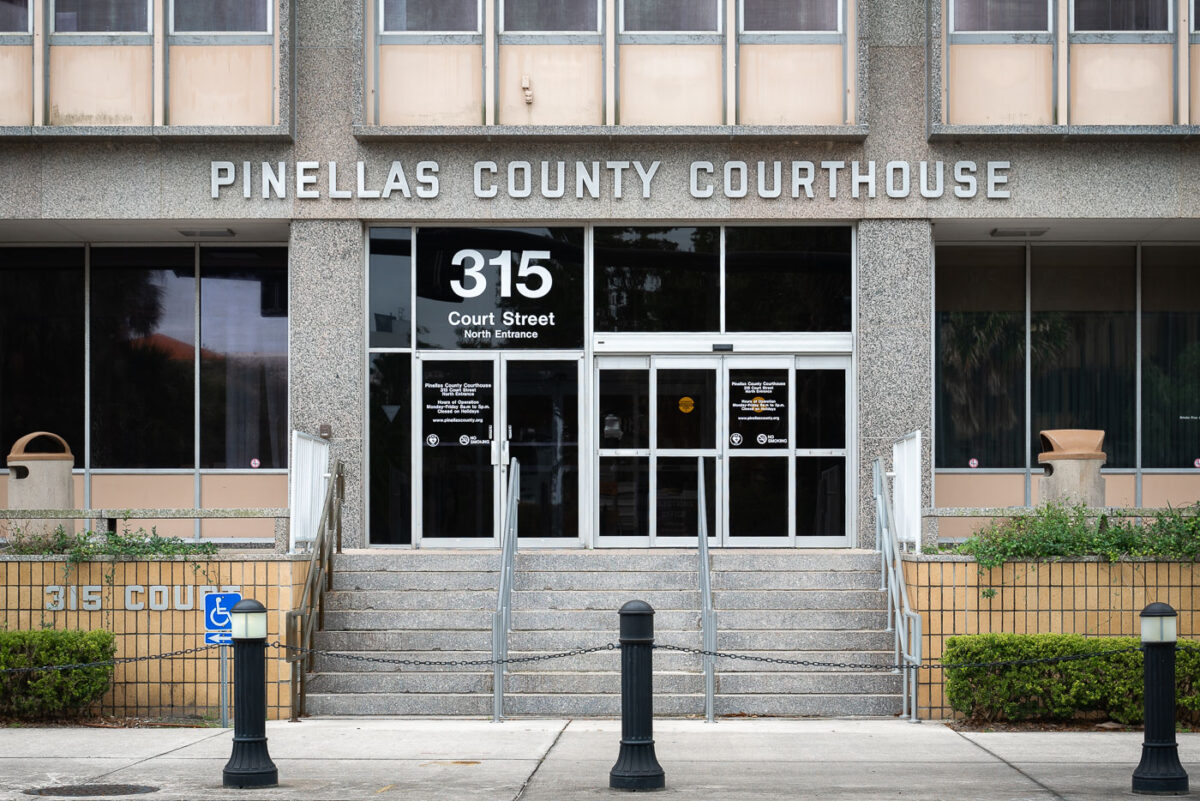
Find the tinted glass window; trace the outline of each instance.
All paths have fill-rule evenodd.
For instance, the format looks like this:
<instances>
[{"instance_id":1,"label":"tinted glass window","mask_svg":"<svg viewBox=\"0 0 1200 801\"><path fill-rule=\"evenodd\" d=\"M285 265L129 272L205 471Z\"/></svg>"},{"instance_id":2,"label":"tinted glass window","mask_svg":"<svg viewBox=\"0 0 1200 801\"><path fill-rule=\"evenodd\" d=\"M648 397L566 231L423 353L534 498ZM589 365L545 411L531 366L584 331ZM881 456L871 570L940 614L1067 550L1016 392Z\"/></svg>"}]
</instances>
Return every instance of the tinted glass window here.
<instances>
[{"instance_id":1,"label":"tinted glass window","mask_svg":"<svg viewBox=\"0 0 1200 801\"><path fill-rule=\"evenodd\" d=\"M478 19L478 0L383 0L383 12L384 30L394 32L477 32L479 28Z\"/></svg>"},{"instance_id":2,"label":"tinted glass window","mask_svg":"<svg viewBox=\"0 0 1200 801\"><path fill-rule=\"evenodd\" d=\"M846 226L814 227L730 227L726 229L726 330L733 332L769 331L850 331L851 324L851 230Z\"/></svg>"},{"instance_id":3,"label":"tinted glass window","mask_svg":"<svg viewBox=\"0 0 1200 801\"><path fill-rule=\"evenodd\" d=\"M194 466L195 277L193 248L93 248L91 252L91 466L101 468L190 468Z\"/></svg>"},{"instance_id":4,"label":"tinted glass window","mask_svg":"<svg viewBox=\"0 0 1200 801\"><path fill-rule=\"evenodd\" d=\"M1142 258L1142 407L1143 468L1194 468L1196 459L1200 458L1200 247L1144 247Z\"/></svg>"},{"instance_id":5,"label":"tinted glass window","mask_svg":"<svg viewBox=\"0 0 1200 801\"><path fill-rule=\"evenodd\" d=\"M25 33L29 31L29 0L0 0L0 32Z\"/></svg>"},{"instance_id":6,"label":"tinted glass window","mask_svg":"<svg viewBox=\"0 0 1200 801\"><path fill-rule=\"evenodd\" d=\"M174 0L172 8L174 31L181 32L268 32L268 0Z\"/></svg>"},{"instance_id":7,"label":"tinted glass window","mask_svg":"<svg viewBox=\"0 0 1200 801\"><path fill-rule=\"evenodd\" d=\"M201 468L287 468L287 423L288 385L287 250L277 248L200 248L201 359Z\"/></svg>"},{"instance_id":8,"label":"tinted glass window","mask_svg":"<svg viewBox=\"0 0 1200 801\"><path fill-rule=\"evenodd\" d=\"M509 360L506 366L506 412L510 456L520 464L520 493L519 536L543 538L579 537L578 490L579 483L578 364L574 361L543 361Z\"/></svg>"},{"instance_id":9,"label":"tinted glass window","mask_svg":"<svg viewBox=\"0 0 1200 801\"><path fill-rule=\"evenodd\" d=\"M409 347L411 343L411 229L405 228L390 229L376 228L370 232L370 252L369 345L374 348L395 347Z\"/></svg>"},{"instance_id":10,"label":"tinted glass window","mask_svg":"<svg viewBox=\"0 0 1200 801\"><path fill-rule=\"evenodd\" d=\"M76 468L84 465L84 249L0 248L0 447L6 455L17 438L36 431L49 431L64 437L75 456Z\"/></svg>"},{"instance_id":11,"label":"tinted glass window","mask_svg":"<svg viewBox=\"0 0 1200 801\"><path fill-rule=\"evenodd\" d=\"M799 369L795 371L796 387L796 428L795 447L802 449L837 449L846 447L845 424L845 412L846 406L845 389L846 373L842 370L823 370Z\"/></svg>"},{"instance_id":12,"label":"tinted glass window","mask_svg":"<svg viewBox=\"0 0 1200 801\"><path fill-rule=\"evenodd\" d=\"M375 544L411 544L411 389L410 356L406 354L375 354L370 357L369 416L370 460L370 543Z\"/></svg>"},{"instance_id":13,"label":"tinted glass window","mask_svg":"<svg viewBox=\"0 0 1200 801\"><path fill-rule=\"evenodd\" d=\"M841 536L845 534L845 480L846 466L844 457L798 457L796 461L796 537L815 536Z\"/></svg>"},{"instance_id":14,"label":"tinted glass window","mask_svg":"<svg viewBox=\"0 0 1200 801\"><path fill-rule=\"evenodd\" d=\"M969 32L1048 31L1048 3L1044 0L953 0L954 31Z\"/></svg>"},{"instance_id":15,"label":"tinted glass window","mask_svg":"<svg viewBox=\"0 0 1200 801\"><path fill-rule=\"evenodd\" d=\"M1074 0L1074 31L1167 31L1169 27L1169 0Z\"/></svg>"},{"instance_id":16,"label":"tinted glass window","mask_svg":"<svg viewBox=\"0 0 1200 801\"><path fill-rule=\"evenodd\" d=\"M717 0L623 0L623 30L631 32L714 32L718 30Z\"/></svg>"},{"instance_id":17,"label":"tinted glass window","mask_svg":"<svg viewBox=\"0 0 1200 801\"><path fill-rule=\"evenodd\" d=\"M649 457L601 457L599 463L599 536L647 536L649 532Z\"/></svg>"},{"instance_id":18,"label":"tinted glass window","mask_svg":"<svg viewBox=\"0 0 1200 801\"><path fill-rule=\"evenodd\" d=\"M1025 247L942 247L936 251L936 410L937 414L936 465L945 468L967 468L973 458L981 468L1016 468L1025 466Z\"/></svg>"},{"instance_id":19,"label":"tinted glass window","mask_svg":"<svg viewBox=\"0 0 1200 801\"><path fill-rule=\"evenodd\" d=\"M595 231L594 314L596 331L621 332L663 332L718 331L720 325L719 302L719 229L715 227L646 228L642 227L605 228L597 227Z\"/></svg>"},{"instance_id":20,"label":"tinted glass window","mask_svg":"<svg viewBox=\"0 0 1200 801\"><path fill-rule=\"evenodd\" d=\"M118 33L124 32L149 33L148 8L147 0L54 0L54 29L58 32L95 32Z\"/></svg>"},{"instance_id":21,"label":"tinted glass window","mask_svg":"<svg viewBox=\"0 0 1200 801\"><path fill-rule=\"evenodd\" d=\"M649 371L645 369L615 370L606 369L600 372L599 385L598 428L600 435L600 447L606 449L622 449L645 448L649 446Z\"/></svg>"},{"instance_id":22,"label":"tinted glass window","mask_svg":"<svg viewBox=\"0 0 1200 801\"><path fill-rule=\"evenodd\" d=\"M599 30L596 0L504 0L504 30L508 32L545 32L556 31L587 32Z\"/></svg>"},{"instance_id":23,"label":"tinted glass window","mask_svg":"<svg viewBox=\"0 0 1200 801\"><path fill-rule=\"evenodd\" d=\"M744 0L743 11L743 29L748 32L803 31L836 31L838 27L838 0Z\"/></svg>"}]
</instances>

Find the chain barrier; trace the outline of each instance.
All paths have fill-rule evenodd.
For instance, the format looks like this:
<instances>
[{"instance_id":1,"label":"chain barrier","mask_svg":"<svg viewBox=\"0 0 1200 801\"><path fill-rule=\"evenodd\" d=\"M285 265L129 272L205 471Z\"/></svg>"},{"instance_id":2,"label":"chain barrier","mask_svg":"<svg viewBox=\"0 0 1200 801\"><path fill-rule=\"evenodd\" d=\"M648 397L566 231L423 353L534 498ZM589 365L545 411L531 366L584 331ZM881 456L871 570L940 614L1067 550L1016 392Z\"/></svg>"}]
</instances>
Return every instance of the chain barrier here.
<instances>
[{"instance_id":1,"label":"chain barrier","mask_svg":"<svg viewBox=\"0 0 1200 801\"><path fill-rule=\"evenodd\" d=\"M1185 652L1196 653L1200 654L1200 647L1193 646L1187 645L1177 644L1176 650Z\"/></svg>"},{"instance_id":2,"label":"chain barrier","mask_svg":"<svg viewBox=\"0 0 1200 801\"><path fill-rule=\"evenodd\" d=\"M94 667L113 666L151 660L171 658L204 652L219 647L215 644L207 644L207 645L153 655L117 658L101 661L60 665L47 665L0 669L0 675L81 669Z\"/></svg>"},{"instance_id":3,"label":"chain barrier","mask_svg":"<svg viewBox=\"0 0 1200 801\"><path fill-rule=\"evenodd\" d=\"M525 657L510 657L499 659L457 660L430 660L392 659L380 657L371 657L312 649L273 642L267 645L278 650L308 655L320 655L352 661L407 666L460 667L526 663L558 659L603 651L615 650L618 646L614 643L609 643L599 646Z\"/></svg>"}]
</instances>

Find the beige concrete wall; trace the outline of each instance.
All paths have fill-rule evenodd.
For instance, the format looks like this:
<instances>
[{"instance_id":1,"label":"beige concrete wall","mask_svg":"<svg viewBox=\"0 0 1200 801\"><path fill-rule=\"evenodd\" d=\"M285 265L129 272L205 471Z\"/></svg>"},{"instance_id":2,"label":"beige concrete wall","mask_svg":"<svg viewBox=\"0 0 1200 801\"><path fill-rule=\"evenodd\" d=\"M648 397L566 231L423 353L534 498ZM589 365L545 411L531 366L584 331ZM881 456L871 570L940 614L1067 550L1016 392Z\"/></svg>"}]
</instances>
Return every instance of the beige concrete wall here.
<instances>
[{"instance_id":1,"label":"beige concrete wall","mask_svg":"<svg viewBox=\"0 0 1200 801\"><path fill-rule=\"evenodd\" d=\"M948 62L949 120L952 124L987 125L1045 125L1054 123L1053 92L1053 47L1049 45L950 45Z\"/></svg>"},{"instance_id":2,"label":"beige concrete wall","mask_svg":"<svg viewBox=\"0 0 1200 801\"><path fill-rule=\"evenodd\" d=\"M480 125L483 119L482 74L482 49L475 45L386 45L380 47L380 69L379 88L381 125Z\"/></svg>"},{"instance_id":3,"label":"beige concrete wall","mask_svg":"<svg viewBox=\"0 0 1200 801\"><path fill-rule=\"evenodd\" d=\"M938 507L965 507L1018 506L1024 504L1024 476L1020 474L955 473L951 474L935 474L935 499ZM938 536L948 538L968 538L985 520L946 518L938 520Z\"/></svg>"},{"instance_id":4,"label":"beige concrete wall","mask_svg":"<svg viewBox=\"0 0 1200 801\"><path fill-rule=\"evenodd\" d=\"M501 45L499 59L499 124L512 125L548 124L553 125L601 125L604 120L602 45ZM521 80L528 75L533 101L527 104Z\"/></svg>"},{"instance_id":5,"label":"beige concrete wall","mask_svg":"<svg viewBox=\"0 0 1200 801\"><path fill-rule=\"evenodd\" d=\"M1170 475L1166 474L1148 474L1143 476L1143 506L1161 507L1170 506L1179 507L1200 502L1200 470L1195 473Z\"/></svg>"},{"instance_id":6,"label":"beige concrete wall","mask_svg":"<svg viewBox=\"0 0 1200 801\"><path fill-rule=\"evenodd\" d=\"M723 123L722 58L720 45L620 45L619 50L619 123L626 125L715 125Z\"/></svg>"},{"instance_id":7,"label":"beige concrete wall","mask_svg":"<svg viewBox=\"0 0 1200 801\"><path fill-rule=\"evenodd\" d=\"M243 474L214 474L201 476L201 504L203 508L220 509L230 509L260 507L288 508L288 476L284 474L247 475ZM275 519L241 519L237 520L206 520L202 522L202 536L218 538L249 537L274 538Z\"/></svg>"},{"instance_id":8,"label":"beige concrete wall","mask_svg":"<svg viewBox=\"0 0 1200 801\"><path fill-rule=\"evenodd\" d=\"M92 509L171 508L192 508L195 504L193 475L144 475L100 474L92 476ZM132 530L144 527L148 532L153 527L159 535L186 538L194 538L194 522L190 519L146 520L131 519L117 522L118 531L126 526Z\"/></svg>"},{"instance_id":9,"label":"beige concrete wall","mask_svg":"<svg viewBox=\"0 0 1200 801\"><path fill-rule=\"evenodd\" d=\"M0 125L16 125L27 126L33 124L33 46L16 45L14 46L0 46Z\"/></svg>"},{"instance_id":10,"label":"beige concrete wall","mask_svg":"<svg viewBox=\"0 0 1200 801\"><path fill-rule=\"evenodd\" d=\"M50 125L151 125L153 121L152 83L153 79L153 48L149 46L51 46L48 79L50 83Z\"/></svg>"},{"instance_id":11,"label":"beige concrete wall","mask_svg":"<svg viewBox=\"0 0 1200 801\"><path fill-rule=\"evenodd\" d=\"M1075 44L1070 48L1070 125L1168 125L1173 123L1173 47L1168 44Z\"/></svg>"},{"instance_id":12,"label":"beige concrete wall","mask_svg":"<svg viewBox=\"0 0 1200 801\"><path fill-rule=\"evenodd\" d=\"M844 123L843 104L844 85L843 45L794 44L790 45L744 45L740 46L739 123L754 125L840 125Z\"/></svg>"},{"instance_id":13,"label":"beige concrete wall","mask_svg":"<svg viewBox=\"0 0 1200 801\"><path fill-rule=\"evenodd\" d=\"M275 95L273 60L273 47L269 45L239 45L225 46L206 45L202 46L174 46L169 49L169 105L166 116L171 125L273 125Z\"/></svg>"}]
</instances>

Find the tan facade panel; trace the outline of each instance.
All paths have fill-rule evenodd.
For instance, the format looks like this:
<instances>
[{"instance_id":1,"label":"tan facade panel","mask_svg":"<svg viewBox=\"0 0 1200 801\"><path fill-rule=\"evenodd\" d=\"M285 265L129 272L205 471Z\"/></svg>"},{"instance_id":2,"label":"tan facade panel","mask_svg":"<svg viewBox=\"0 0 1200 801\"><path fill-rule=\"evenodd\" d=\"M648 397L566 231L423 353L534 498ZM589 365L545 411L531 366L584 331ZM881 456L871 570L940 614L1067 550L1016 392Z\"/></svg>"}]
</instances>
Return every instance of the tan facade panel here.
<instances>
[{"instance_id":1,"label":"tan facade panel","mask_svg":"<svg viewBox=\"0 0 1200 801\"><path fill-rule=\"evenodd\" d=\"M0 46L0 125L14 125L27 126L33 124L33 50L31 46L18 45L14 46Z\"/></svg>"},{"instance_id":2,"label":"tan facade panel","mask_svg":"<svg viewBox=\"0 0 1200 801\"><path fill-rule=\"evenodd\" d=\"M793 44L789 45L743 45L740 50L739 103L739 123L753 125L844 125L844 78L845 68L842 45Z\"/></svg>"},{"instance_id":3,"label":"tan facade panel","mask_svg":"<svg viewBox=\"0 0 1200 801\"><path fill-rule=\"evenodd\" d=\"M284 474L247 475L243 474L216 474L201 476L201 504L203 508L226 509L265 507L287 508L288 504L288 477ZM202 522L202 535L207 538L274 538L275 519L246 519L233 520L206 520Z\"/></svg>"},{"instance_id":4,"label":"tan facade panel","mask_svg":"<svg viewBox=\"0 0 1200 801\"><path fill-rule=\"evenodd\" d=\"M1194 126L1200 118L1200 45L1190 45L1188 49L1190 78L1189 87L1189 96L1190 121Z\"/></svg>"},{"instance_id":5,"label":"tan facade panel","mask_svg":"<svg viewBox=\"0 0 1200 801\"><path fill-rule=\"evenodd\" d=\"M1188 474L1147 474L1143 476L1143 505L1150 507L1163 507L1167 506L1180 507L1200 502L1200 471Z\"/></svg>"},{"instance_id":6,"label":"tan facade panel","mask_svg":"<svg viewBox=\"0 0 1200 801\"><path fill-rule=\"evenodd\" d=\"M1080 44L1071 46L1070 125L1168 125L1173 123L1173 46L1168 44Z\"/></svg>"},{"instance_id":7,"label":"tan facade panel","mask_svg":"<svg viewBox=\"0 0 1200 801\"><path fill-rule=\"evenodd\" d=\"M620 45L619 50L619 123L627 125L723 125L723 92L722 53L720 45Z\"/></svg>"},{"instance_id":8,"label":"tan facade panel","mask_svg":"<svg viewBox=\"0 0 1200 801\"><path fill-rule=\"evenodd\" d=\"M938 507L972 507L1019 506L1024 504L1024 474L991 474L983 473L963 474L935 474L935 498ZM938 520L938 536L945 538L965 538L988 522L983 519L966 519L946 518Z\"/></svg>"},{"instance_id":9,"label":"tan facade panel","mask_svg":"<svg viewBox=\"0 0 1200 801\"><path fill-rule=\"evenodd\" d=\"M499 123L509 125L599 125L604 123L603 64L601 45L501 45L499 59L500 67L499 82L500 98Z\"/></svg>"},{"instance_id":10,"label":"tan facade panel","mask_svg":"<svg viewBox=\"0 0 1200 801\"><path fill-rule=\"evenodd\" d=\"M483 118L482 82L483 78L482 49L476 45L386 45L380 47L379 108L379 125L480 125Z\"/></svg>"},{"instance_id":11,"label":"tan facade panel","mask_svg":"<svg viewBox=\"0 0 1200 801\"><path fill-rule=\"evenodd\" d=\"M167 121L173 125L271 125L274 121L274 78L273 49L271 45L241 45L221 46L172 46L169 51L169 101Z\"/></svg>"},{"instance_id":12,"label":"tan facade panel","mask_svg":"<svg viewBox=\"0 0 1200 801\"><path fill-rule=\"evenodd\" d=\"M92 476L92 507L98 509L129 509L190 508L194 506L194 480L192 475L100 474ZM191 539L194 535L194 525L192 519L156 520L131 519L117 522L118 531L127 526L131 530L136 530L140 527L149 532L153 527L160 536L174 536Z\"/></svg>"},{"instance_id":13,"label":"tan facade panel","mask_svg":"<svg viewBox=\"0 0 1200 801\"><path fill-rule=\"evenodd\" d=\"M1049 45L1010 44L990 45L969 44L949 46L949 69L947 79L949 90L948 114L950 124L983 125L1054 125L1053 86L1053 47Z\"/></svg>"},{"instance_id":14,"label":"tan facade panel","mask_svg":"<svg viewBox=\"0 0 1200 801\"><path fill-rule=\"evenodd\" d=\"M50 51L50 125L129 125L150 126L153 121L152 83L153 79L153 50L152 46L102 45L89 46L51 46Z\"/></svg>"}]
</instances>

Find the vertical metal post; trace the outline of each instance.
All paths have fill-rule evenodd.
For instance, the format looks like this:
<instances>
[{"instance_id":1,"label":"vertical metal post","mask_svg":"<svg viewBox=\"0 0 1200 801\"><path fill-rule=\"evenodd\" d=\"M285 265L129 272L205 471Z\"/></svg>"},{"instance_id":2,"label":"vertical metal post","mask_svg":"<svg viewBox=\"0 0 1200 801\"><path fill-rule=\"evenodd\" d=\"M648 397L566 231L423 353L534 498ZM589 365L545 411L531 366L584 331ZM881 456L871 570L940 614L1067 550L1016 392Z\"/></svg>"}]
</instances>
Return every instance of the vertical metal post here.
<instances>
[{"instance_id":1,"label":"vertical metal post","mask_svg":"<svg viewBox=\"0 0 1200 801\"><path fill-rule=\"evenodd\" d=\"M1142 641L1144 657L1144 739L1140 763L1132 774L1132 792L1142 794L1187 794L1189 777L1179 761L1176 733L1175 707L1176 703L1176 611L1165 603L1151 603L1142 612Z\"/></svg>"},{"instance_id":2,"label":"vertical metal post","mask_svg":"<svg viewBox=\"0 0 1200 801\"><path fill-rule=\"evenodd\" d=\"M647 602L634 600L626 603L620 610L620 641L622 652L622 736L618 758L610 773L610 788L633 790L652 790L665 788L665 773L656 758L652 733L653 705L652 673L653 633L653 609Z\"/></svg>"},{"instance_id":3,"label":"vertical metal post","mask_svg":"<svg viewBox=\"0 0 1200 801\"><path fill-rule=\"evenodd\" d=\"M223 786L228 787L269 787L278 785L278 772L268 753L266 731L266 696L265 653L266 608L253 599L244 599L233 608L235 661L234 668L234 735L231 756L223 771ZM251 631L253 624L246 624L239 636L239 613L248 616L261 616L261 632Z\"/></svg>"},{"instance_id":4,"label":"vertical metal post","mask_svg":"<svg viewBox=\"0 0 1200 801\"><path fill-rule=\"evenodd\" d=\"M220 724L222 728L229 728L228 687L228 654L229 646L223 644L219 646L219 678L220 710Z\"/></svg>"}]
</instances>

